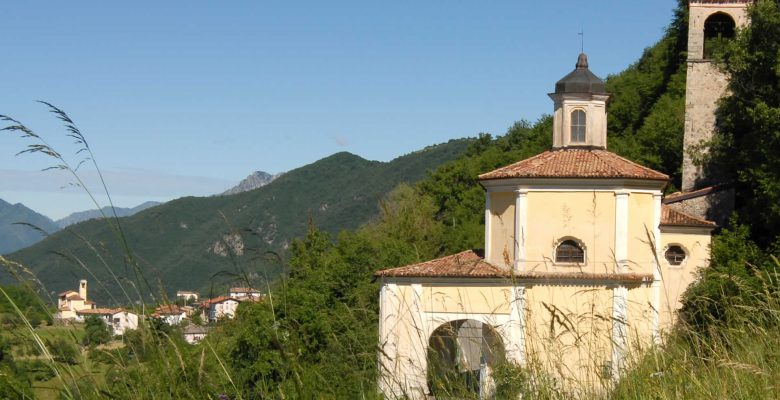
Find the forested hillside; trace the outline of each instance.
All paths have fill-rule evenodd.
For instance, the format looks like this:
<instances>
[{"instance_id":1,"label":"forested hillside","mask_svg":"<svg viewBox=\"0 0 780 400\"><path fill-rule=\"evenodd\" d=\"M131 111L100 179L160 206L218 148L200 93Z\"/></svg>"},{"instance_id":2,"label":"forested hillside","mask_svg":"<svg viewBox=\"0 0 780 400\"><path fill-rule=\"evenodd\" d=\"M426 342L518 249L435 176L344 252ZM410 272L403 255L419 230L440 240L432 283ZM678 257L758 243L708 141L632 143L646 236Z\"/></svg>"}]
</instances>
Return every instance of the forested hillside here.
<instances>
[{"instance_id":1,"label":"forested hillside","mask_svg":"<svg viewBox=\"0 0 780 400\"><path fill-rule=\"evenodd\" d=\"M133 258L130 262L113 228L117 222L104 219L91 220L71 226L35 245L13 254L9 258L22 262L37 274L49 291L59 292L72 288L81 277L95 281L90 297L100 302L129 303L117 286L118 281L136 281L141 275L150 284L152 293L199 289L207 294L213 285L224 286L236 280L249 278L258 285L265 279L273 279L281 267L278 260L267 260L263 255L269 251L283 254L293 238L304 234L310 221L326 232L354 229L378 214L378 201L400 182L415 182L444 162L451 160L462 153L469 141L464 139L426 148L385 163L365 160L350 153L339 153L287 173L268 185L255 190L227 196L181 198L118 220ZM131 267L136 261L139 271Z\"/></svg>"}]
</instances>

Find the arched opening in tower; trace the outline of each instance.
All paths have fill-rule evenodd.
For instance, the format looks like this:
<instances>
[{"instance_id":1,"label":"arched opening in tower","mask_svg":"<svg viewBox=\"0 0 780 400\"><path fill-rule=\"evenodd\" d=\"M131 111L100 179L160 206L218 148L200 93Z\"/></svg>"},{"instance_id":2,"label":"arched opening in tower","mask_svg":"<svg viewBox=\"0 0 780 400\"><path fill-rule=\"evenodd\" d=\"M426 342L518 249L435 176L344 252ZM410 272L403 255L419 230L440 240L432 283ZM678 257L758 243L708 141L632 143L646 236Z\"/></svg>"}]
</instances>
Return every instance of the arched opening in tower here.
<instances>
[{"instance_id":1,"label":"arched opening in tower","mask_svg":"<svg viewBox=\"0 0 780 400\"><path fill-rule=\"evenodd\" d=\"M734 38L736 25L734 19L728 14L721 12L717 12L707 18L704 25L704 44L703 55L705 59L712 59L723 51L729 42Z\"/></svg>"}]
</instances>

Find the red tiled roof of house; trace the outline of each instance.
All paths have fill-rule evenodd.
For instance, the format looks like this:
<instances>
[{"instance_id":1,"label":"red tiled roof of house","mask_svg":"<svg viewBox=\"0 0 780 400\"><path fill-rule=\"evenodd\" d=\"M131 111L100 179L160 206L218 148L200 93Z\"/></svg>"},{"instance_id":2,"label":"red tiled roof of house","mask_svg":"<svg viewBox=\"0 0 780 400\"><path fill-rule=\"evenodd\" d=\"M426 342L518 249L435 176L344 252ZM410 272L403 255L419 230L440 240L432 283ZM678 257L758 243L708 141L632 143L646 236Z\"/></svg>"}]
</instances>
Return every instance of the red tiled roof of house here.
<instances>
[{"instance_id":1,"label":"red tiled roof of house","mask_svg":"<svg viewBox=\"0 0 780 400\"><path fill-rule=\"evenodd\" d=\"M487 180L513 178L623 178L668 181L669 177L662 173L640 165L608 151L599 149L568 148L547 151L538 155L492 171L479 175L479 180Z\"/></svg>"},{"instance_id":2,"label":"red tiled roof of house","mask_svg":"<svg viewBox=\"0 0 780 400\"><path fill-rule=\"evenodd\" d=\"M71 293L78 294L78 293L72 290L68 290L68 291L63 292L59 294L58 293L58 297L66 296L67 295Z\"/></svg>"},{"instance_id":3,"label":"red tiled roof of house","mask_svg":"<svg viewBox=\"0 0 780 400\"><path fill-rule=\"evenodd\" d=\"M500 268L484 261L481 251L475 250L468 250L463 252L424 262L391 269L381 270L376 272L375 276L394 277L427 277L431 276L444 277L463 277L486 278L504 277L508 276L508 271Z\"/></svg>"},{"instance_id":4,"label":"red tiled roof of house","mask_svg":"<svg viewBox=\"0 0 780 400\"><path fill-rule=\"evenodd\" d=\"M223 302L228 300L232 300L240 302L241 300L228 296L218 296L218 297L210 299L204 300L200 305L201 308L206 308L210 306L211 304L215 304Z\"/></svg>"},{"instance_id":5,"label":"red tiled roof of house","mask_svg":"<svg viewBox=\"0 0 780 400\"><path fill-rule=\"evenodd\" d=\"M162 315L176 315L181 314L186 312L178 306L174 304L164 304L159 306L155 310L155 314Z\"/></svg>"},{"instance_id":6,"label":"red tiled roof of house","mask_svg":"<svg viewBox=\"0 0 780 400\"><path fill-rule=\"evenodd\" d=\"M66 299L71 300L83 300L85 299L81 298L79 294L75 292L72 293L67 295L66 294Z\"/></svg>"},{"instance_id":7,"label":"red tiled roof of house","mask_svg":"<svg viewBox=\"0 0 780 400\"><path fill-rule=\"evenodd\" d=\"M238 292L239 293L260 293L260 291L256 289L249 287L232 287L234 288L230 288L229 292L234 293Z\"/></svg>"},{"instance_id":8,"label":"red tiled roof of house","mask_svg":"<svg viewBox=\"0 0 780 400\"><path fill-rule=\"evenodd\" d=\"M661 226L679 226L702 227L707 227L714 228L717 226L714 222L705 220L679 211L663 203L662 207Z\"/></svg>"},{"instance_id":9,"label":"red tiled roof of house","mask_svg":"<svg viewBox=\"0 0 780 400\"><path fill-rule=\"evenodd\" d=\"M391 269L377 271L375 275L379 277L436 277L459 278L508 278L548 281L565 280L601 280L631 282L651 282L653 278L652 274L621 273L617 274L604 273L556 272L545 273L533 272L513 272L508 269L499 267L484 261L481 250L470 250L429 261Z\"/></svg>"}]
</instances>

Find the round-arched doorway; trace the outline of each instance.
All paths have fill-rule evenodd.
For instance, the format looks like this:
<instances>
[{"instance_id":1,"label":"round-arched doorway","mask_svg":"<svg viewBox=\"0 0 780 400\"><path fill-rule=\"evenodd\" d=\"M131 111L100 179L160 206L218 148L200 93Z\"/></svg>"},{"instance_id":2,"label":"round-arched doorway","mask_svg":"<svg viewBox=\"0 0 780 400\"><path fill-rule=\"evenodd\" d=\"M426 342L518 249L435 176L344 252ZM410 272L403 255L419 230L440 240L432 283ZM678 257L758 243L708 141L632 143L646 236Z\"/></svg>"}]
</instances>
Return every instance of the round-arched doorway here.
<instances>
[{"instance_id":1,"label":"round-arched doorway","mask_svg":"<svg viewBox=\"0 0 780 400\"><path fill-rule=\"evenodd\" d=\"M427 357L428 369L427 373L428 387L431 394L438 398L489 399L494 397L495 387L491 373L497 365L505 360L505 348L500 336L492 326L475 320L464 319L448 322L439 326L430 336Z\"/></svg>"}]
</instances>

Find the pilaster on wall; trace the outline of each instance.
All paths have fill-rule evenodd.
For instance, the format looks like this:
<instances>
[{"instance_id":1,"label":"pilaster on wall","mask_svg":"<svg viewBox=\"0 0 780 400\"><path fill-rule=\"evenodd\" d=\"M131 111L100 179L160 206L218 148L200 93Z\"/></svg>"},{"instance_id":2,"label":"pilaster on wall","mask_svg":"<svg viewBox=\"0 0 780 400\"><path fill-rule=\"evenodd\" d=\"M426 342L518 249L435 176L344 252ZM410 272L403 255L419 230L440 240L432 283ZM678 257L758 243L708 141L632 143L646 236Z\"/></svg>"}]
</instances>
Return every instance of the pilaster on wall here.
<instances>
[{"instance_id":1,"label":"pilaster on wall","mask_svg":"<svg viewBox=\"0 0 780 400\"><path fill-rule=\"evenodd\" d=\"M407 393L411 394L413 398L425 398L425 394L428 392L427 381L427 352L429 331L427 325L428 325L423 308L423 289L421 284L412 284L412 300L409 311L412 318L411 347L408 359L416 361L409 366L409 372L406 377L407 381Z\"/></svg>"},{"instance_id":2,"label":"pilaster on wall","mask_svg":"<svg viewBox=\"0 0 780 400\"><path fill-rule=\"evenodd\" d=\"M485 229L484 240L485 238L484 257L485 260L492 260L491 241L492 218L491 215L491 192L486 190L485 195L485 224L484 222Z\"/></svg>"},{"instance_id":3,"label":"pilaster on wall","mask_svg":"<svg viewBox=\"0 0 780 400\"><path fill-rule=\"evenodd\" d=\"M615 263L615 272L618 273L624 272L628 258L628 234L629 212L629 206L628 202L630 193L627 191L615 191L616 208L615 221L615 243L614 247Z\"/></svg>"},{"instance_id":4,"label":"pilaster on wall","mask_svg":"<svg viewBox=\"0 0 780 400\"><path fill-rule=\"evenodd\" d=\"M524 271L526 262L526 245L527 223L527 207L528 203L527 196L528 192L524 190L516 190L514 234L514 252L515 256L514 265L515 271Z\"/></svg>"},{"instance_id":5,"label":"pilaster on wall","mask_svg":"<svg viewBox=\"0 0 780 400\"><path fill-rule=\"evenodd\" d=\"M397 332L398 324L398 312L399 304L397 296L397 285L392 283L386 283L381 285L380 293L379 338L379 345L380 351L378 352L379 376L379 390L388 398L400 398L403 394L403 389L396 378L399 372L398 355L398 349L399 333Z\"/></svg>"},{"instance_id":6,"label":"pilaster on wall","mask_svg":"<svg viewBox=\"0 0 780 400\"><path fill-rule=\"evenodd\" d=\"M628 310L627 302L628 296L628 291L626 287L621 285L613 288L612 327L612 375L614 380L617 380L625 367L625 359L627 347L627 332Z\"/></svg>"},{"instance_id":7,"label":"pilaster on wall","mask_svg":"<svg viewBox=\"0 0 780 400\"><path fill-rule=\"evenodd\" d=\"M655 253L653 260L653 279L652 288L651 331L652 339L655 344L660 344L661 340L659 323L661 302L661 297L662 281L663 277L661 273L661 267L659 263L663 256L661 253L661 238L660 227L662 208L662 195L659 193L653 196L654 213L653 222L653 249Z\"/></svg>"},{"instance_id":8,"label":"pilaster on wall","mask_svg":"<svg viewBox=\"0 0 780 400\"><path fill-rule=\"evenodd\" d=\"M525 336L525 285L518 285L511 288L510 301L510 309L509 320L506 327L508 339L506 350L506 358L522 366L525 361L525 353L526 349Z\"/></svg>"}]
</instances>

